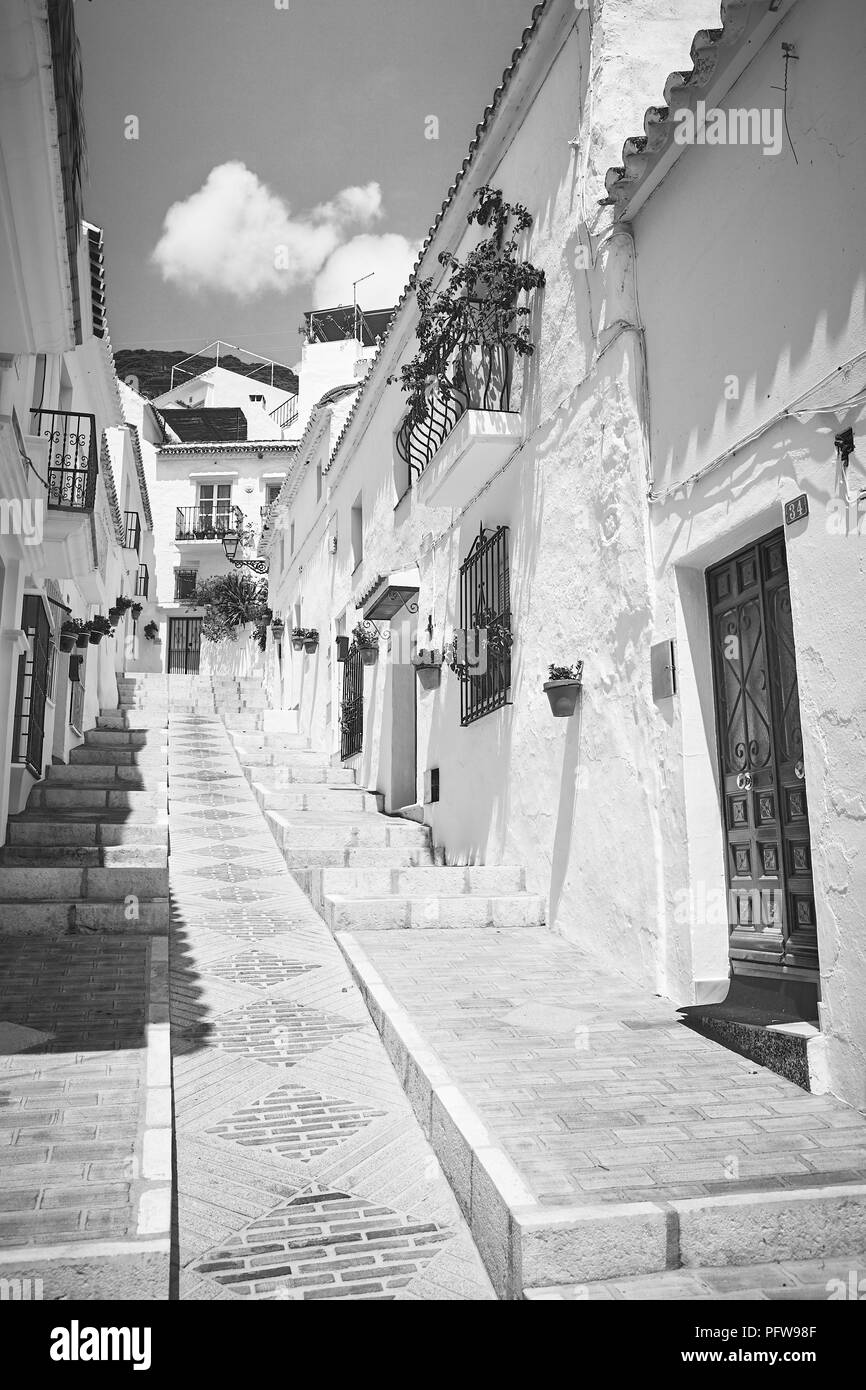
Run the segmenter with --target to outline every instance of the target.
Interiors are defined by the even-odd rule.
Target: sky
[[[109,326],[114,347],[198,348],[218,338],[292,365],[300,356],[299,326],[305,309],[352,302],[352,281],[372,270],[373,278],[358,286],[359,302],[370,308],[390,306],[401,292],[417,252],[467,151],[477,125],[531,17],[534,0],[76,0],[76,22],[82,47],[89,174],[84,215],[105,231]]]

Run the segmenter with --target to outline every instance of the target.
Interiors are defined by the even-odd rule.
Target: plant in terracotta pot
[[[437,688],[440,684],[443,659],[442,653],[434,649],[418,649],[412,657],[412,663],[420,684],[423,689]]]
[[[319,642],[319,634],[317,630],[313,629],[306,629],[304,637],[304,649],[308,654],[312,654],[317,650]]]
[[[363,623],[358,623],[352,633],[353,644],[360,653],[362,663],[367,666],[371,666],[376,663],[378,656],[379,637],[377,629],[371,624],[368,626]]]
[[[130,610],[134,621],[137,622],[139,619],[143,610],[143,605],[139,603],[133,603]]]
[[[159,629],[157,623],[154,621],[149,621],[144,628],[144,635],[147,640],[155,642],[159,640]]]
[[[59,650],[63,653],[69,653],[74,649],[78,637],[82,629],[83,625],[79,619],[69,618],[62,623],[59,639]]]
[[[549,668],[549,677],[543,688],[548,697],[552,713],[556,717],[569,717],[574,714],[582,682],[583,662],[580,661],[569,666],[551,664]]]
[[[119,622],[122,616],[122,610],[116,606],[112,606],[109,610],[108,615],[110,622],[116,626]]]
[[[278,642],[282,640],[285,628],[285,622],[280,618],[274,618],[271,623],[271,629],[274,640]]]
[[[303,649],[306,635],[306,629],[300,627],[296,627],[292,629],[291,640],[293,649],[298,652]]]
[[[89,642],[94,645],[99,644],[104,636],[111,636],[114,630],[112,625],[108,618],[103,615],[97,615],[90,620]]]
[[[124,596],[118,596],[113,607],[123,613],[127,612],[133,605],[133,600]]]
[[[84,649],[89,645],[91,628],[89,622],[83,621],[77,631],[75,644],[77,649]]]

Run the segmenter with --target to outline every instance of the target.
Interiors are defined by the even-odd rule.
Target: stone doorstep
[[[539,1203],[508,1155],[494,1140],[404,1009],[390,993],[357,940],[347,931],[335,936],[420,1123],[449,1180],[496,1289],[503,1299],[521,1298],[524,1290],[588,1283],[686,1268],[740,1266],[855,1254],[866,1248],[866,1183],[777,1192],[758,1191],[655,1203],[613,1203],[582,1207],[553,1207]]]

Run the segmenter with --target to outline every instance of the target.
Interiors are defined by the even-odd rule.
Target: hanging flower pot
[[[313,654],[317,650],[319,642],[319,635],[317,631],[313,630],[308,630],[304,639],[304,649],[309,654]]]
[[[61,631],[59,642],[59,649],[61,653],[68,653],[74,650],[76,642],[76,634],[73,632],[67,632]]]
[[[343,663],[347,662],[350,640],[347,635],[341,635],[336,637],[337,662]]]
[[[426,690],[438,688],[441,682],[442,654],[435,650],[419,649],[413,657],[412,662],[421,688]]]
[[[121,617],[121,610],[116,607],[112,607],[109,611],[109,620],[113,625],[117,625]]]
[[[375,645],[367,647],[360,647],[360,653],[362,664],[369,667],[375,665],[378,657],[378,646]]]
[[[101,630],[91,629],[89,635],[89,645],[98,645],[105,634]]]
[[[113,627],[110,620],[102,615],[96,615],[90,622],[90,633],[89,640],[91,644],[96,645],[101,641],[103,637],[112,635]]]
[[[291,640],[293,649],[298,652],[303,650],[305,641],[305,630],[301,628],[295,628],[292,632]]]
[[[82,649],[86,648],[89,644],[90,640],[90,628],[86,626],[78,633],[75,644],[77,648]]]
[[[570,667],[550,666],[550,679],[542,686],[547,695],[554,717],[565,718],[574,714],[582,683],[583,662],[581,661]]]
[[[138,603],[134,603],[131,608],[132,619],[137,622],[140,617],[144,606]]]
[[[285,625],[283,620],[279,619],[274,619],[271,624],[271,628],[274,640],[277,641],[281,641],[284,633]]]

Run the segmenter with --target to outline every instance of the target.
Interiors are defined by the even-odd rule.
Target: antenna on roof
[[[376,272],[371,272],[366,275],[358,279],[353,282],[353,304],[354,314],[353,318],[354,334],[356,340],[363,342],[362,337],[359,337],[358,327],[359,309],[357,298],[357,285],[374,276]]]

